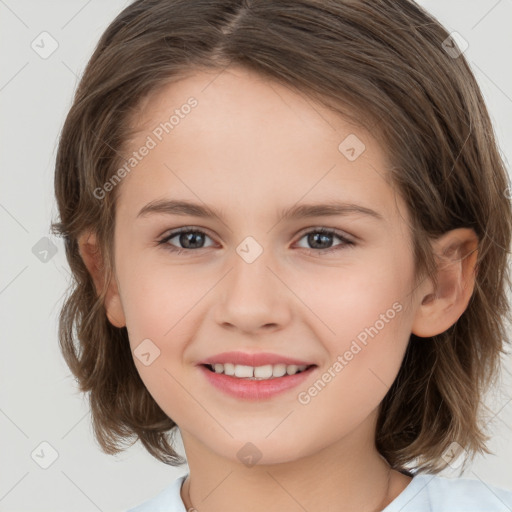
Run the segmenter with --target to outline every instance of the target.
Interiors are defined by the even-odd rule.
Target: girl
[[[60,343],[66,360],[90,401],[96,437],[107,454],[122,450],[122,441],[139,439],[153,456],[172,466],[185,463],[173,448],[173,437],[179,427],[190,472],[132,511],[267,511],[512,511],[512,492],[466,478],[451,480],[436,473],[488,451],[482,418],[483,397],[497,377],[506,339],[508,267],[512,220],[505,172],[482,95],[456,40],[434,19],[411,0],[198,0],[136,0],[117,17],[102,36],[82,78],[61,135],[56,164],[55,187],[60,217],[53,230],[65,237],[67,257],[76,282],[60,316]]]

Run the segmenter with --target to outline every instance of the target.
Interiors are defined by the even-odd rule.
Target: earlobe
[[[438,285],[436,291],[431,284],[420,298],[412,328],[412,333],[420,337],[430,337],[442,333],[451,327],[457,321],[467,308],[473,292],[475,283],[478,239],[474,230],[467,228],[458,228],[446,233],[433,243],[438,264],[437,277]]]
[[[126,324],[124,313],[120,299],[119,293],[117,291],[117,286],[115,286],[115,292],[108,290],[105,300],[105,306],[107,317],[111,324],[119,328],[124,327]]]
[[[98,296],[102,293],[104,285],[104,269],[103,258],[99,247],[97,241],[95,233],[88,231],[79,237],[78,242],[79,251],[86,267],[93,280]],[[117,327],[124,327],[126,323],[118,288],[115,278],[112,278],[108,286],[105,296],[104,304],[107,317],[111,324]]]

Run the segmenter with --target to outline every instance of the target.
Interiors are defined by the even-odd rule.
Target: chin
[[[215,450],[218,454],[225,457],[228,452],[230,454],[229,458],[235,463],[248,467],[281,464],[295,461],[307,455],[296,448],[301,445],[299,440],[287,439],[289,446],[283,446],[284,439],[276,435],[275,439],[266,438],[262,435],[257,435],[253,436],[247,435],[244,441],[238,439],[230,440],[230,446],[225,449],[221,454],[218,450],[222,446],[220,443],[216,445]],[[310,450],[313,454],[314,449]]]

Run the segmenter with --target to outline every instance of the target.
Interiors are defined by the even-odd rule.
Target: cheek
[[[403,303],[407,293],[406,268],[395,264],[393,260],[385,261],[381,259],[379,264],[362,260],[345,267],[325,267],[313,273],[302,272],[297,282],[293,285],[300,297],[305,297],[308,308],[324,326],[322,338],[340,341],[355,337],[369,327],[377,323],[378,330],[387,329],[389,325],[401,322],[398,310],[403,309]]]
[[[181,384],[183,380],[180,370],[183,360],[185,349],[191,333],[197,328],[197,319],[194,315],[194,307],[213,285],[215,276],[200,278],[196,275],[191,279],[190,273],[174,267],[133,259],[125,262],[119,271],[119,278],[122,285],[121,298],[125,314],[130,346],[137,370],[147,389],[160,406],[164,407],[169,401],[169,397],[173,397],[173,414],[181,418],[182,407],[190,407],[190,398]]]
[[[300,399],[303,414],[311,421],[310,430],[316,431],[330,425],[324,436],[335,438],[340,435],[340,429],[347,433],[358,427],[381,402],[397,376],[409,340],[408,321],[404,305],[398,301],[391,303],[389,294],[378,295],[359,292],[351,295],[351,299],[340,301],[341,307],[337,316],[332,316],[331,324],[336,332],[336,336],[324,335],[322,340],[329,354],[323,370],[309,388],[304,388]]]
[[[187,315],[193,312],[193,308],[215,283],[215,276],[206,276],[202,278],[195,273],[191,274],[190,268],[160,264],[154,261],[140,259],[132,262],[124,267],[124,275],[120,277],[122,284],[121,298],[126,318],[127,326],[133,344],[139,339],[150,338],[164,342],[176,336],[177,332],[182,332],[188,320]]]
[[[334,373],[344,377],[336,378],[341,390],[345,387],[357,386],[362,395],[367,388],[369,399],[385,386],[389,387],[397,374],[410,336],[411,318],[406,308],[412,275],[411,263],[406,252],[400,257],[388,249],[372,261],[361,260],[346,268],[330,268],[305,282],[309,290],[303,290],[304,296],[309,297],[308,306],[322,322],[315,322],[318,327],[317,336],[323,343],[328,353],[327,366],[334,365],[340,355],[343,370]]]

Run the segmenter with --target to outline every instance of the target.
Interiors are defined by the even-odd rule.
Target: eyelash
[[[318,253],[322,254],[334,252],[345,248],[349,248],[356,245],[354,242],[348,239],[335,230],[333,229],[321,227],[313,229],[302,234],[299,240],[312,233],[320,233],[326,235],[333,235],[343,242],[342,244],[326,249],[309,249],[301,248],[309,254],[319,255]],[[205,248],[189,249],[177,248],[167,243],[173,238],[182,233],[196,233],[203,234],[209,238],[209,235],[202,230],[190,227],[184,227],[170,233],[158,241],[158,245],[167,245],[166,249],[177,255],[180,255],[189,251],[197,251]]]

